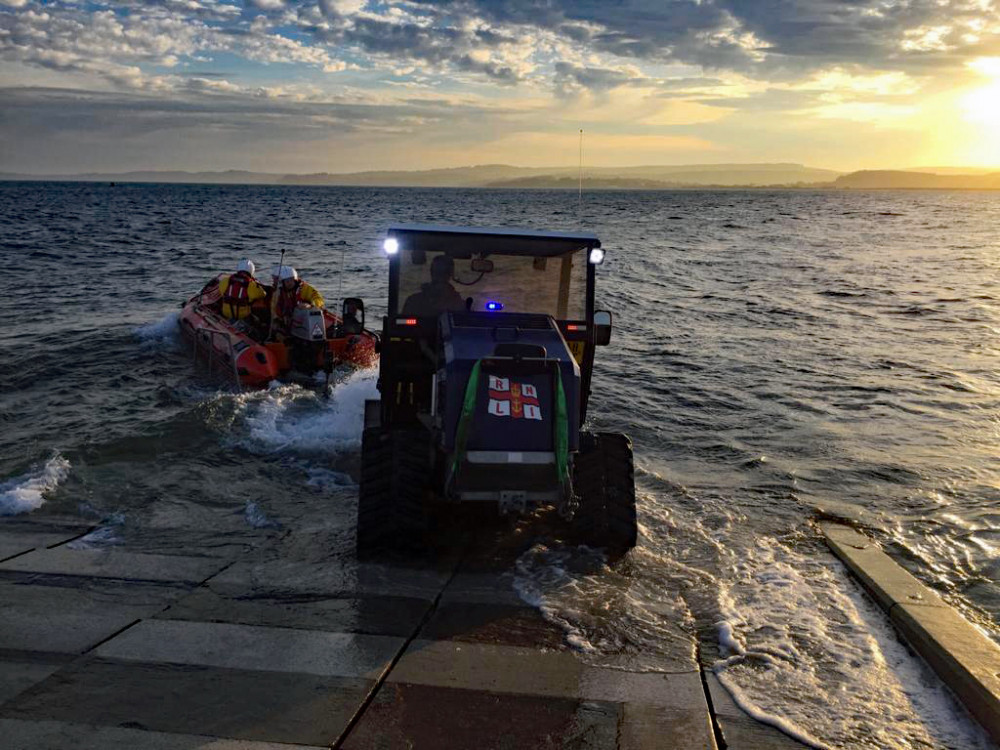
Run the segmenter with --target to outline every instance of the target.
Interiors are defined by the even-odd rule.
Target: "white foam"
[[[175,311],[167,314],[159,320],[142,325],[134,329],[135,336],[147,347],[156,347],[161,346],[176,347],[180,345],[179,313]]]
[[[13,515],[29,512],[38,508],[46,501],[45,494],[54,490],[69,474],[70,462],[57,453],[42,466],[28,473],[0,483],[0,516]]]
[[[306,483],[309,486],[322,491],[356,486],[350,476],[342,472],[324,468],[307,466],[305,469],[309,478]]]
[[[270,452],[290,451],[299,452],[346,452],[356,450],[360,445],[363,426],[365,400],[377,397],[377,370],[361,370],[353,373],[333,388],[328,399],[320,398],[312,391],[293,385],[280,385],[245,398],[243,402],[244,420],[248,434],[241,442],[248,448]]]
[[[117,529],[113,526],[100,526],[82,537],[67,543],[65,547],[76,550],[86,550],[99,549],[111,546],[121,545],[123,541],[119,535]]]
[[[760,537],[752,547],[729,550],[729,571],[719,585],[720,620],[717,627],[722,656],[713,668],[735,701],[752,716],[813,747],[875,747],[900,750],[916,747],[990,748],[984,734],[968,720],[937,678],[899,642],[882,612],[860,592],[837,561],[815,550],[801,551],[773,538]]]
[[[266,528],[280,528],[281,524],[269,518],[259,504],[253,501],[247,501],[244,510],[244,517],[246,521],[251,527],[259,529]]]
[[[713,667],[723,685],[745,712],[814,748],[944,749],[983,750],[994,746],[931,672],[900,643],[883,612],[863,594],[824,546],[805,532],[805,524],[789,533],[747,532],[746,521],[730,496],[700,496],[647,472],[639,480],[658,492],[639,492],[642,542],[621,565],[588,564],[581,548],[538,545],[518,560],[513,584],[523,599],[564,630],[567,642],[588,662],[640,671],[661,671],[686,651],[693,662],[694,634],[713,623],[721,652]]]

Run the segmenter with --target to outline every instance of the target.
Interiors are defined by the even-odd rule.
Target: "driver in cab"
[[[454,260],[446,254],[441,254],[433,259],[430,269],[430,283],[423,284],[420,291],[409,296],[403,306],[402,314],[415,317],[434,316],[446,311],[465,311],[466,302],[450,283],[454,273]]]

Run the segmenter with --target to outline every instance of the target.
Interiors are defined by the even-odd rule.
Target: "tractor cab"
[[[599,239],[593,234],[399,224],[389,229],[382,245],[389,259],[388,313],[383,323],[379,400],[366,404],[358,535],[359,552],[376,548],[427,527],[427,504],[493,503],[500,513],[525,512],[541,505],[552,505],[564,516],[597,515],[602,536],[609,535],[602,493],[599,512],[584,507],[578,456],[598,450],[599,437],[580,431],[585,420],[596,346],[610,343],[611,315],[594,311],[596,268],[605,258]],[[612,546],[629,548],[635,544],[634,493],[629,442],[625,517]]]

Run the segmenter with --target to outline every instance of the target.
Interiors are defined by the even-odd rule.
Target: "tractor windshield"
[[[559,320],[584,320],[586,316],[587,257],[583,249],[552,256],[510,255],[475,253],[458,258],[451,253],[404,249],[400,254],[399,297],[402,315],[434,315],[447,310],[470,310],[478,312],[540,313],[550,315]]]

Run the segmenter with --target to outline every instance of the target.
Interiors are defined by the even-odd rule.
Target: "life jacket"
[[[276,291],[277,297],[275,310],[279,319],[289,321],[300,299],[301,282],[297,282],[294,290],[290,293],[286,291],[281,284]]]
[[[235,274],[230,275],[227,288],[223,298],[223,303],[228,304],[235,314],[242,307],[247,307],[251,304],[249,297],[249,288],[252,280],[248,273],[242,271]]]

